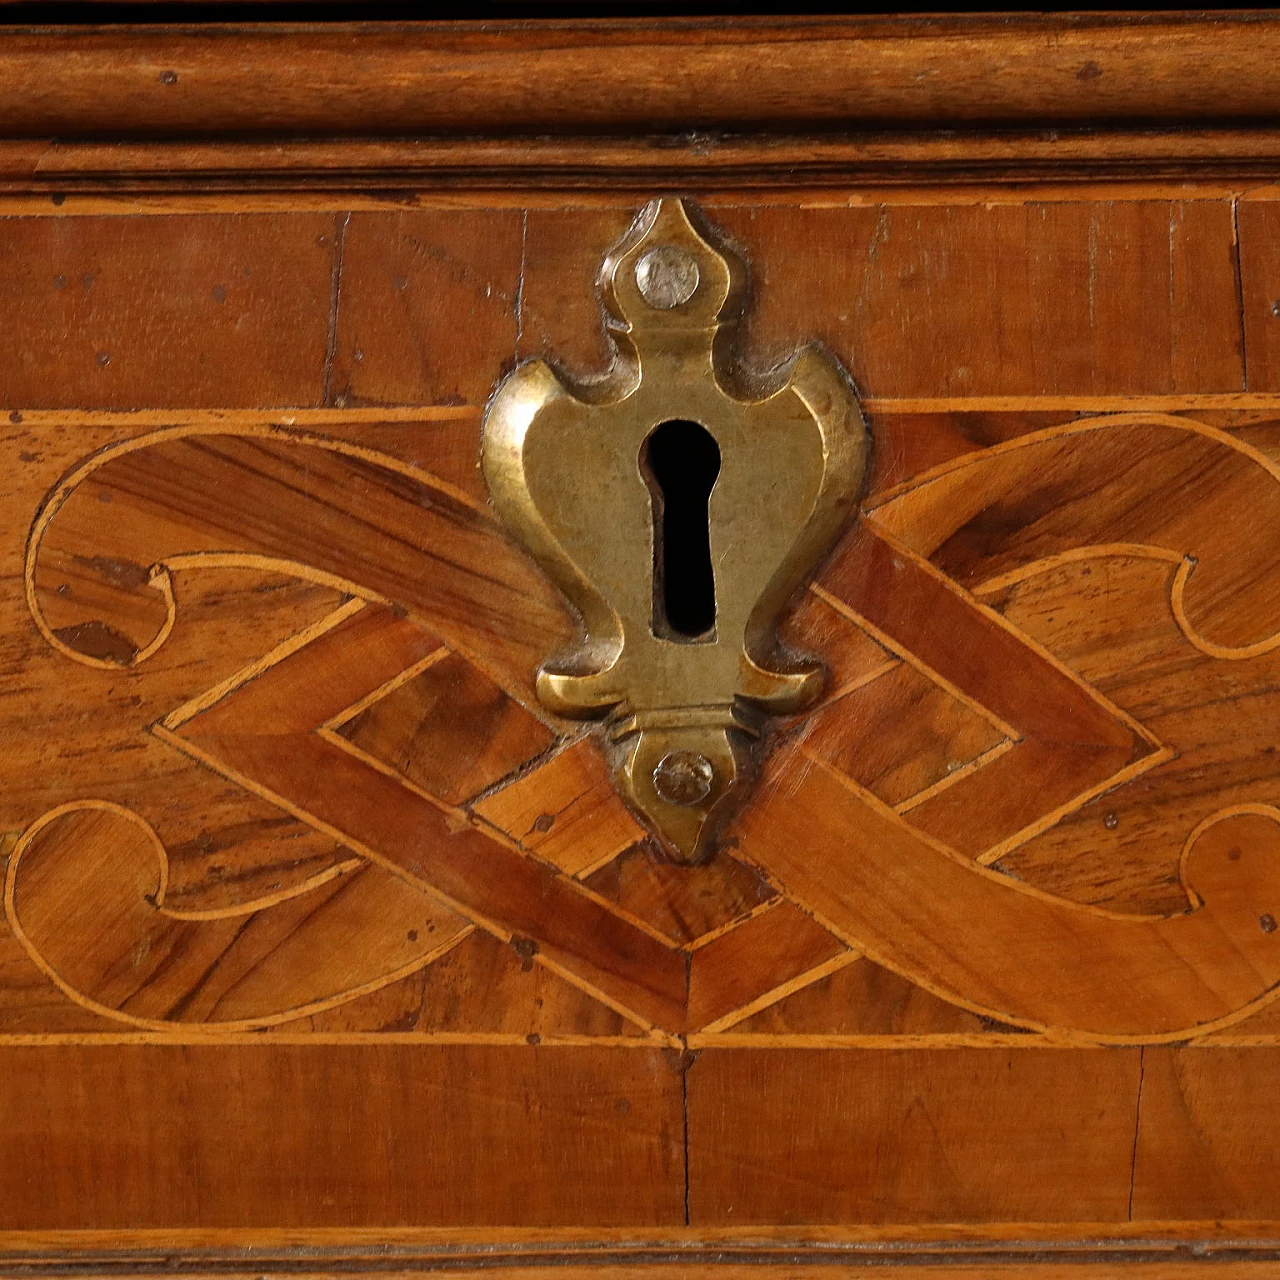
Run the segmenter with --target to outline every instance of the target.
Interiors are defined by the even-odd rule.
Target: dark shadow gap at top
[[[377,0],[201,0],[132,0],[0,0],[0,25],[108,25],[282,22],[289,23],[448,21],[476,22],[528,19],[675,18],[736,17],[751,8],[721,0],[627,2],[605,3],[601,0],[565,0],[551,4],[536,0],[491,0],[486,4],[446,0],[418,5]],[[1126,13],[1170,10],[1168,2],[1162,4],[1136,5],[1079,4],[1063,6],[988,3],[961,7],[929,5],[871,9],[871,15],[900,17],[909,15],[984,14]],[[860,6],[811,0],[794,10],[779,4],[763,10],[779,18],[869,16]],[[1213,3],[1197,5],[1197,11],[1238,10],[1239,4]]]

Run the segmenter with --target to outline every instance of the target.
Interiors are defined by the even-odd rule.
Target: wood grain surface
[[[552,1047],[356,1045],[314,1056],[305,1046],[83,1046],[52,1051],[60,1063],[50,1072],[50,1050],[38,1046],[3,1050],[7,1107],[3,1180],[5,1229],[66,1226],[65,1207],[74,1205],[79,1225],[104,1229],[175,1225],[286,1228],[329,1224],[526,1225],[673,1225],[682,1222],[680,1078],[660,1051],[580,1054],[575,1049]],[[123,1135],[136,1176],[104,1177],[101,1171],[119,1159]],[[621,1198],[614,1193],[620,1181],[633,1179],[646,1192]]]
[[[1180,185],[1190,177],[1274,183],[1280,143],[1274,122],[1280,86],[1275,69],[1280,30],[1273,11],[1201,13],[991,14],[760,18],[726,16],[465,22],[211,23],[58,27],[0,26],[0,191],[54,194],[122,189],[372,189],[377,201],[421,187],[608,190],[784,188],[802,191],[861,183],[1021,184],[1045,178],[1078,182],[1145,176]]]
[[[891,1262],[905,1275],[1176,1274],[1211,1259],[1220,1275],[1272,1275],[1280,1262],[1280,1112],[1272,1100],[1280,1027],[1280,316],[1272,14],[1195,21],[1165,15],[442,26],[0,32],[0,322],[0,854],[0,1274],[462,1273],[736,1274],[746,1266],[858,1276]],[[614,358],[593,279],[660,174],[676,171],[752,274],[736,358],[759,374],[816,340],[851,372],[871,427],[873,466],[856,520],[782,621],[783,642],[828,664],[823,697],[766,733],[755,789],[711,862],[672,864],[613,789],[598,727],[549,714],[533,692],[537,664],[575,636],[576,618],[494,516],[477,466],[482,409],[498,379],[529,356],[589,380]],[[1231,154],[1269,177],[1208,176],[1196,159]],[[78,75],[35,78],[51,47],[76,53]]]
[[[111,28],[73,33],[10,30],[0,54],[0,116],[6,136],[215,136],[220,133],[425,134],[502,131],[661,132],[768,127],[772,130],[969,123],[1270,121],[1280,101],[1275,67],[1280,28],[1273,13],[1255,11],[1205,18],[1167,14],[1000,15],[653,19],[434,23]],[[44,57],[69,45],[78,66],[74,79],[42,73]],[[738,76],[752,75],[752,93],[743,93]]]

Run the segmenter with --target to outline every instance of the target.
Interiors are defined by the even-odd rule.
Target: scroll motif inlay
[[[64,756],[45,778],[7,766],[5,800],[16,816],[5,890],[6,946],[53,1001],[115,1026],[219,1034],[334,1017],[415,983],[427,996],[466,955],[535,976],[579,1004],[575,1034],[692,1045],[768,1035],[795,996],[863,966],[939,1007],[967,1035],[1095,1044],[1209,1037],[1263,1009],[1280,986],[1280,764],[1256,742],[1280,730],[1279,402],[1250,409],[1250,443],[1197,409],[1071,413],[1047,428],[1033,399],[1002,408],[989,446],[915,410],[870,406],[882,471],[810,586],[780,617],[783,647],[821,656],[831,675],[816,703],[765,723],[764,766],[710,861],[682,866],[659,857],[651,834],[616,793],[598,733],[539,698],[538,666],[574,646],[576,621],[535,563],[511,539],[477,484],[446,480],[403,443],[438,430],[480,456],[479,409],[323,411],[286,425],[266,415],[189,414],[163,429],[124,428],[96,453],[75,437],[30,486],[24,600],[12,600],[10,685],[0,715],[45,717]],[[911,432],[937,430],[928,467],[910,463]],[[689,280],[653,269],[676,299]]]

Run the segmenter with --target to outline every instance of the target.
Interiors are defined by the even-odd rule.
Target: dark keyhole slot
[[[684,641],[708,637],[716,622],[715,582],[710,550],[709,499],[721,466],[720,448],[709,432],[697,422],[674,420],[660,424],[647,438],[640,458],[652,495],[655,543],[653,633]]]

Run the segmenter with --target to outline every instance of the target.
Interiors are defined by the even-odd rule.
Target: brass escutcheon
[[[866,428],[852,384],[832,356],[810,345],[765,378],[747,376],[730,359],[744,283],[741,266],[701,234],[678,198],[652,201],[604,262],[600,282],[617,358],[602,380],[571,385],[540,359],[522,364],[504,380],[488,406],[483,431],[483,471],[500,517],[580,613],[583,636],[573,651],[548,658],[537,675],[537,694],[549,709],[566,716],[604,716],[616,787],[678,862],[705,859],[751,774],[751,748],[766,715],[798,711],[819,695],[826,674],[821,662],[782,651],[775,633],[776,617],[846,525],[862,489],[868,444]]]

